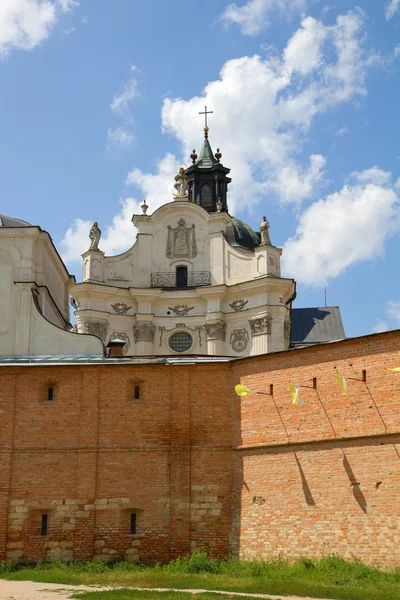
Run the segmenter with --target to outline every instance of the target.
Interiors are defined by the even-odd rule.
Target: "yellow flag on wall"
[[[338,373],[334,374],[335,379],[336,379],[341,391],[343,396],[346,396],[347,390],[347,385],[345,377],[340,375],[341,374]]]
[[[397,367],[393,368],[386,368],[386,370],[394,372],[400,372],[400,367]]]
[[[291,391],[292,397],[291,401],[293,406],[303,406],[304,402],[300,399],[299,394],[299,392],[300,386],[296,384],[290,383],[288,383],[288,387]]]
[[[251,391],[243,385],[241,384],[237,384],[235,387],[235,391],[237,395],[241,397],[243,396],[247,396],[251,394]]]

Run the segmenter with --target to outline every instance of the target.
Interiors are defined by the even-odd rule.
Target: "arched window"
[[[203,184],[201,188],[201,205],[205,208],[211,208],[213,207],[213,203],[211,186],[208,184]]]
[[[185,266],[178,266],[176,269],[176,286],[179,287],[187,287],[188,280],[187,267]]]

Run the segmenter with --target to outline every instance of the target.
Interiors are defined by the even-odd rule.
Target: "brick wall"
[[[337,553],[347,558],[359,557],[368,563],[384,566],[400,565],[400,520],[398,512],[400,488],[400,375],[386,371],[386,367],[400,366],[400,343],[399,331],[331,344],[239,361],[232,365],[233,380],[242,382],[251,390],[263,392],[235,400],[235,455],[231,552],[241,556],[270,558],[279,557],[316,556]],[[292,407],[288,382],[299,382],[303,407]],[[336,371],[347,378],[348,394],[343,397],[333,375]],[[362,370],[366,370],[366,382],[362,381]],[[313,378],[318,379],[313,390]],[[272,383],[273,395],[268,394]]]
[[[99,366],[5,367],[0,369],[0,409],[2,418],[0,464],[0,558],[37,560],[48,557],[79,560],[124,558],[151,562],[164,561],[201,546],[219,555],[226,555],[229,551],[231,473],[232,469],[229,365],[171,366],[157,364],[138,366]],[[41,535],[42,514],[48,514],[48,535]],[[131,513],[136,514],[137,533],[131,534]],[[209,380],[214,382],[219,395],[213,397],[209,391]],[[47,387],[54,387],[54,400],[47,401]],[[134,400],[134,388],[140,386],[140,400]]]
[[[360,557],[367,562],[383,566],[399,565],[400,532],[398,510],[400,471],[400,374],[387,372],[386,367],[400,365],[400,332],[392,332],[320,346],[249,358],[228,363],[177,366],[158,364],[0,367],[0,558],[36,560],[47,557],[81,560],[95,558],[164,561],[183,553],[204,549],[216,555],[272,557],[318,556],[329,553]],[[304,407],[292,407],[287,382],[299,382]],[[348,395],[343,397],[333,376],[336,368],[348,380]],[[255,393],[239,400],[232,388],[240,381]],[[48,514],[48,535],[41,535],[42,514]],[[136,514],[137,532],[131,533],[131,513]],[[47,387],[54,387],[54,400],[47,401]],[[140,386],[140,400],[134,400],[134,385]]]

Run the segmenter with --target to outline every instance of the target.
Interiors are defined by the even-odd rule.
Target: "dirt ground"
[[[0,579],[0,600],[69,600],[71,594],[78,591],[89,591],[113,589],[108,587],[80,586],[74,586],[59,584],[43,583],[39,583],[27,581],[11,581]],[[237,595],[239,600],[244,595],[256,598],[262,598],[274,600],[324,600],[322,599],[314,599],[294,596],[286,597],[271,595],[244,594],[229,592],[216,592],[213,590],[214,593],[219,593],[223,596],[227,594],[232,595]],[[189,592],[197,594],[208,590],[189,590],[175,590]],[[164,588],[159,588],[152,591],[169,591]],[[151,590],[147,590],[149,593],[149,600],[151,600]],[[139,589],[143,590],[143,588],[132,588]]]

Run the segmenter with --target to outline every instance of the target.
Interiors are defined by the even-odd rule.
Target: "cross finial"
[[[204,126],[205,135],[206,139],[208,136],[208,130],[209,130],[207,122],[207,115],[209,114],[213,114],[213,111],[207,111],[207,106],[205,106],[205,111],[202,111],[198,113],[200,114],[204,114],[205,116],[205,128]]]

